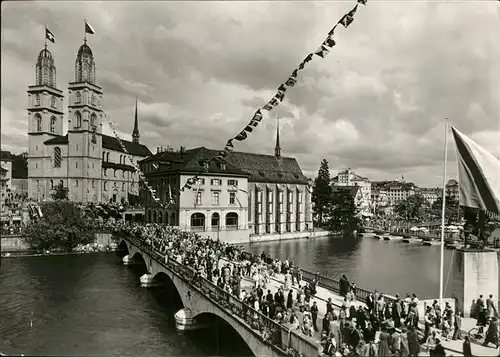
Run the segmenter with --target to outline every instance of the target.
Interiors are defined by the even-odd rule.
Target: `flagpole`
[[[442,310],[443,306],[443,293],[444,288],[443,284],[444,274],[444,238],[445,218],[446,196],[446,189],[447,167],[447,155],[448,133],[448,118],[446,118],[445,127],[444,167],[443,172],[443,180],[442,203],[441,228],[441,239],[440,262],[440,271],[439,304]]]
[[[86,32],[87,34],[86,27],[87,26],[86,23],[87,23],[85,18],[84,21],[84,41],[86,44]]]

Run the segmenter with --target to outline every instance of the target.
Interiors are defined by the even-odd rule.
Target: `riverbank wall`
[[[0,237],[0,251],[2,255],[6,253],[10,253],[17,254],[34,252],[28,245],[24,243],[19,235],[13,235],[11,236],[4,236]],[[113,242],[112,234],[107,232],[99,232],[95,234],[96,238],[95,243],[98,245],[106,246],[110,246]]]

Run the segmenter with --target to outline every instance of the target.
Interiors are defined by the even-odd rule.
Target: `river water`
[[[124,267],[115,253],[1,259],[0,272],[0,352],[31,355],[126,356],[167,356],[250,355],[245,342],[222,321],[216,329],[183,334],[175,331],[172,315],[182,307],[178,294],[172,294],[172,285],[161,289],[144,289],[139,286],[139,278],[144,272],[145,267]],[[388,294],[415,292],[421,299],[437,297],[439,284],[439,246],[426,247],[398,242],[378,241],[372,238],[354,238],[325,237],[320,238],[263,243],[246,246],[251,251],[259,254],[263,251],[282,259],[288,258],[308,270],[317,271],[337,279],[344,273],[361,288],[375,289]],[[445,281],[449,269],[453,251],[445,251]],[[449,297],[451,277],[446,290]]]
[[[274,257],[284,260],[288,258],[294,263],[307,270],[318,271],[323,275],[328,276],[337,280],[344,274],[359,287],[369,290],[374,290],[391,295],[398,293],[403,296],[407,293],[415,293],[421,299],[434,299],[439,298],[440,246],[423,246],[419,244],[411,244],[400,241],[387,241],[379,240],[369,237],[362,238],[344,237],[320,237],[312,239],[288,240],[244,245],[247,250],[258,255],[264,251]],[[444,274],[445,292],[444,297],[451,297],[452,271],[455,251],[444,249]]]
[[[0,273],[0,351],[6,353],[32,355],[125,356],[164,356],[250,355],[246,345],[236,333],[221,323],[217,332],[205,330],[183,334],[175,331],[172,315],[183,306],[177,295],[171,293],[171,285],[161,289],[145,289],[138,286],[143,267],[125,267],[114,253],[95,254],[2,259]]]

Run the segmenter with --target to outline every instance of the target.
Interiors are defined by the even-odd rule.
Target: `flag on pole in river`
[[[452,131],[455,141],[457,152],[459,179],[459,197],[460,205],[473,208],[478,208],[496,214],[500,214],[500,160],[468,137],[452,126]]]

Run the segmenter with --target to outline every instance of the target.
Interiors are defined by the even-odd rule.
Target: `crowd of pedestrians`
[[[427,307],[423,318],[424,322],[423,337],[419,338],[419,322],[418,297],[414,294],[389,299],[382,293],[375,291],[367,296],[363,305],[356,300],[357,288],[343,275],[339,282],[340,293],[343,298],[342,306],[335,308],[331,298],[326,301],[324,317],[320,318],[318,304],[324,303],[316,299],[319,275],[307,283],[303,282],[301,269],[290,261],[273,259],[264,253],[259,256],[247,254],[243,248],[207,238],[203,238],[194,232],[185,232],[173,227],[156,224],[122,223],[115,224],[116,229],[123,230],[134,235],[164,255],[186,266],[193,268],[197,276],[203,277],[270,319],[319,342],[318,351],[323,356],[418,356],[422,350],[428,350],[431,356],[446,356],[441,340],[462,339],[461,330],[462,313],[453,310],[449,303],[441,310],[437,301]],[[496,318],[496,310],[491,295],[489,303],[478,300],[478,314]],[[465,335],[463,355],[470,356],[470,340]],[[274,292],[269,281],[274,278],[280,282],[279,287]],[[251,287],[242,283],[243,279],[251,282]],[[485,341],[498,344],[497,338]]]

